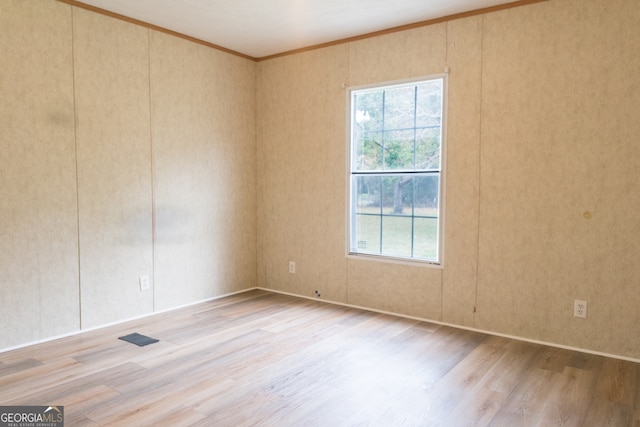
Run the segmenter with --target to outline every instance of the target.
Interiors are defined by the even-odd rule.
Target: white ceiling
[[[258,58],[410,24],[513,2],[515,0],[80,0],[83,3],[186,35],[253,57]]]

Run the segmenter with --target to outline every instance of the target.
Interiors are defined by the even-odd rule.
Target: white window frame
[[[442,268],[444,263],[445,196],[446,158],[447,137],[446,133],[448,109],[447,99],[448,87],[448,76],[446,72],[441,74],[436,74],[410,79],[379,83],[362,86],[348,87],[346,91],[347,103],[347,148],[348,152],[347,159],[346,186],[346,226],[346,253],[348,258],[376,261],[408,264]],[[438,212],[437,255],[435,260],[397,256],[384,254],[376,254],[368,252],[359,252],[351,246],[355,235],[353,200],[352,178],[354,174],[353,167],[354,143],[354,132],[352,128],[355,113],[353,102],[354,93],[377,89],[390,89],[396,87],[408,86],[430,81],[431,80],[442,80],[442,110],[438,200],[439,198]]]

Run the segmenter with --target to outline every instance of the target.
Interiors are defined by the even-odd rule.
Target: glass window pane
[[[382,132],[370,132],[361,132],[356,135],[356,150],[353,157],[353,169],[359,171],[363,171],[382,170],[383,155],[382,148]]]
[[[381,177],[375,176],[358,176],[355,180],[355,186],[354,190],[356,193],[356,213],[380,214],[381,210]]]
[[[403,215],[411,216],[413,213],[413,179],[412,175],[400,175],[398,176],[392,176],[384,177],[382,183],[382,205],[384,214]]]
[[[414,233],[413,237],[414,243],[414,257],[429,260],[438,260],[438,218],[414,218]]]
[[[374,215],[358,214],[356,217],[356,231],[355,242],[352,242],[353,250],[364,253],[379,254],[381,249],[380,246],[380,231],[381,217],[378,215]]]
[[[410,217],[382,216],[382,253],[389,255],[404,257],[411,257],[412,237],[412,218]]]
[[[417,89],[416,126],[418,127],[433,126],[441,126],[442,116],[442,80],[435,80],[419,85]]]
[[[415,189],[414,194],[414,215],[418,216],[437,217],[439,208],[439,174],[432,174],[434,175],[422,176],[414,176],[414,185]]]
[[[384,170],[414,170],[414,155],[415,149],[414,140],[415,134],[413,129],[408,131],[390,131],[384,133]]]
[[[413,128],[415,124],[415,85],[385,90],[384,105],[384,130],[392,130]]]
[[[354,96],[355,107],[354,112],[354,126],[358,129],[364,131],[379,131],[383,129],[383,91],[375,91],[377,92],[362,93]]]
[[[424,128],[416,130],[416,170],[431,170],[440,168],[440,161],[441,129],[439,128]]]

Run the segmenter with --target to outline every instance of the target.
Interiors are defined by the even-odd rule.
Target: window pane
[[[378,215],[372,215],[360,214],[356,216],[356,231],[355,242],[352,242],[353,251],[376,254],[380,254],[380,223],[381,217]]]
[[[405,257],[411,257],[412,237],[412,217],[382,216],[382,253],[390,255]]]
[[[380,225],[381,203],[381,193],[380,189],[382,181],[381,177],[377,176],[358,176],[354,182],[354,190],[357,195],[355,218],[355,232],[354,241],[351,242],[352,250],[359,252],[373,253],[380,254]]]
[[[438,219],[434,218],[414,218],[414,234],[413,238],[414,242],[414,257],[429,260],[438,260]]]
[[[431,170],[440,168],[440,160],[441,130],[438,126],[437,128],[424,128],[416,130],[416,169],[421,170]]]
[[[382,132],[362,132],[356,135],[356,151],[353,158],[354,163],[353,168],[359,171],[363,171],[382,170],[383,155],[382,150]]]
[[[388,176],[383,178],[382,194],[383,214],[405,215],[409,216],[413,214],[413,180],[412,175],[401,175],[399,176]]]
[[[410,170],[414,169],[414,152],[415,147],[414,142],[414,130],[404,131],[390,131],[384,133],[384,170]]]
[[[375,91],[377,92],[364,93],[354,96],[355,107],[354,112],[355,115],[354,120],[356,129],[364,131],[379,131],[383,129],[383,91]]]
[[[415,124],[415,86],[410,86],[385,90],[384,111],[384,130],[392,130],[413,128]]]
[[[356,213],[380,214],[381,210],[381,177],[375,176],[358,176],[355,180],[355,189],[357,197],[356,202]]]
[[[418,86],[417,91],[416,127],[435,126],[441,126],[442,114],[442,80],[434,80]]]
[[[414,215],[419,216],[434,217],[438,217],[439,203],[439,174],[432,174],[434,175],[422,176],[414,176],[414,185],[415,189],[414,194]]]

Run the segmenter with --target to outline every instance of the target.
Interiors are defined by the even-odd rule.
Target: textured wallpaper
[[[345,245],[344,176],[346,160],[343,142],[346,129],[344,106],[346,95],[343,86],[347,78],[347,44],[286,57],[258,64],[259,86],[257,105],[258,111],[258,188],[259,260],[258,268],[261,285],[309,296],[318,288],[330,300],[344,301],[346,297],[344,249]],[[296,262],[296,274],[288,273],[288,261]]]
[[[256,286],[256,232],[255,63],[143,28],[51,0],[2,1],[0,5],[0,56],[4,59],[0,81],[0,192],[0,349],[144,315]],[[149,290],[140,290],[139,276],[149,276]]]
[[[0,83],[0,348],[73,331],[79,329],[78,239],[72,55],[72,21],[70,8],[51,2],[2,1],[0,5],[0,57],[2,61]]]
[[[156,278],[156,309],[165,309],[256,286],[256,189],[255,108],[255,63],[161,33],[151,32],[151,81],[154,189],[156,232],[155,258]]]
[[[636,190],[640,168],[640,121],[636,120],[640,104],[638,72],[640,40],[640,11],[636,2],[627,0],[589,1],[564,0],[485,16],[483,47],[481,189],[477,326],[482,328],[640,358],[640,338],[634,330],[640,319],[637,308],[640,265],[635,261],[640,254],[640,193]],[[572,312],[574,298],[588,301],[588,319],[573,319]]]
[[[149,96],[148,33],[146,29],[74,7],[74,65],[77,129],[77,144],[80,252],[80,267],[82,327],[92,327],[153,312],[153,290],[140,292],[138,281],[141,275],[153,276],[152,249],[152,205]]]

